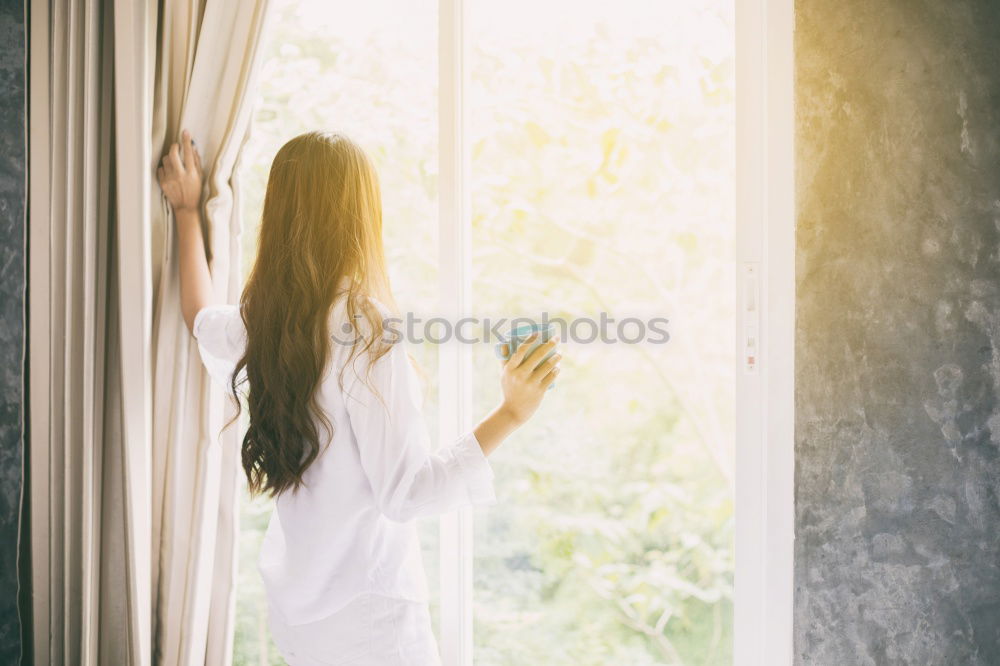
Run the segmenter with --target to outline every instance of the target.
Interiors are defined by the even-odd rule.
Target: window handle
[[[760,357],[759,350],[759,311],[760,295],[759,264],[755,262],[748,262],[743,265],[741,279],[742,284],[741,293],[743,302],[742,313],[743,324],[742,329],[742,365],[746,374],[755,374],[758,369]]]

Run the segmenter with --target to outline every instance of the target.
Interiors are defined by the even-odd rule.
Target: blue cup
[[[556,329],[554,325],[550,324],[544,326],[536,324],[523,324],[513,328],[508,334],[499,336],[500,341],[495,347],[495,353],[498,358],[506,361],[534,332],[540,332],[539,336],[532,344],[526,355],[530,354],[534,349],[556,335]],[[556,353],[555,348],[539,360],[539,364],[548,359]],[[503,353],[505,344],[508,348],[508,354]],[[547,388],[552,389],[555,385],[555,381]]]

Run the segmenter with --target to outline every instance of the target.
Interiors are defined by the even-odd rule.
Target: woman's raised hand
[[[190,211],[197,212],[200,206],[203,180],[203,174],[200,156],[188,130],[183,130],[181,143],[174,143],[163,157],[156,174],[161,188],[171,205],[175,213]]]
[[[558,364],[562,357],[559,353],[553,354],[549,359],[543,360],[559,343],[558,335],[531,350],[532,345],[537,339],[540,333],[536,332],[519,346],[517,350],[503,365],[501,384],[503,395],[503,402],[501,408],[519,423],[524,423],[533,415],[540,405],[548,388],[555,380],[560,370]]]

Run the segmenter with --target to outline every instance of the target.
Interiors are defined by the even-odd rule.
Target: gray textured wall
[[[21,641],[17,609],[17,556],[23,429],[24,319],[23,315],[25,276],[24,248],[25,158],[24,132],[25,126],[24,13],[22,0],[0,0],[0,664],[16,664],[19,657]]]
[[[916,664],[921,665],[1000,665],[1000,409],[1000,299],[998,233],[1000,226],[1000,3],[995,0],[796,0],[797,283],[796,406],[796,663],[834,666]]]

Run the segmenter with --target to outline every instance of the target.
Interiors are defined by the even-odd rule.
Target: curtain
[[[247,136],[267,0],[32,0],[29,95],[29,406],[34,662],[49,664],[227,664],[231,662],[234,603],[238,440],[235,427],[220,433],[232,410],[222,389],[209,383],[180,314],[174,222],[152,175],[163,151],[186,127],[196,137],[206,171],[204,219],[217,297],[233,302],[240,290],[238,158]]]
[[[126,444],[122,371],[124,361],[142,357],[144,343],[140,328],[129,345],[122,344],[120,323],[143,318],[140,310],[122,317],[124,292],[117,276],[116,228],[119,210],[116,200],[115,136],[114,47],[99,36],[112,33],[114,15],[103,4],[31,2],[30,11],[29,96],[29,449],[34,663],[45,664],[142,663],[132,658],[141,650],[143,616],[148,617],[148,549],[149,533],[142,528],[143,501],[144,431],[132,432],[136,439]],[[130,275],[130,286],[141,291],[144,280],[141,268]],[[142,393],[127,406],[137,406],[141,424]],[[132,372],[142,374],[141,363]]]
[[[153,572],[157,664],[226,663],[230,660],[234,601],[234,557],[237,534],[236,499],[239,443],[235,426],[219,433],[232,415],[224,391],[209,380],[181,315],[175,229],[168,207],[156,187],[152,192],[153,266],[153,393],[152,429],[153,483],[152,543],[159,565]],[[175,0],[163,3],[160,16],[159,56],[154,88],[152,142],[157,157],[187,128],[192,133],[206,166],[207,187],[204,214],[216,297],[232,303],[238,298],[241,286],[237,161],[249,129],[254,75],[267,0]]]

